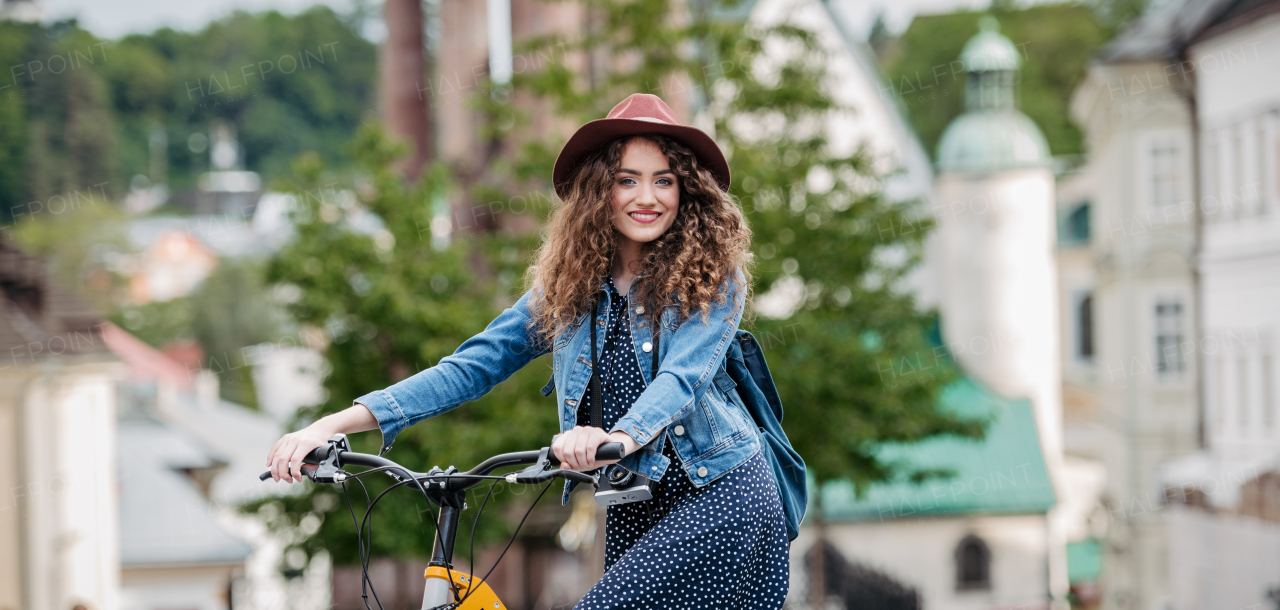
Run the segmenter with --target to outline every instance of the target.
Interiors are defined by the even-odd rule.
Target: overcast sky
[[[198,29],[206,23],[238,9],[253,11],[276,9],[290,14],[317,4],[325,4],[346,12],[353,4],[353,0],[183,0],[176,2],[149,0],[35,0],[43,7],[46,20],[77,16],[82,26],[99,36],[113,39],[134,32],[148,32],[164,26],[187,30]],[[851,26],[860,32],[865,32],[877,13],[883,11],[890,29],[897,32],[903,30],[915,14],[945,12],[961,7],[979,8],[989,5],[989,0],[831,0],[837,3],[849,18]],[[380,34],[375,30],[366,34],[376,38]],[[486,0],[466,0],[480,3]]]

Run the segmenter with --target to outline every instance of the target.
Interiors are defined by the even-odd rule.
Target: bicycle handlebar
[[[494,456],[484,461],[471,470],[463,473],[454,473],[462,478],[484,476],[501,467],[534,464],[544,457],[550,466],[560,467],[560,461],[548,447],[540,450],[507,453]],[[427,474],[414,472],[392,461],[376,455],[358,453],[343,450],[338,446],[337,466],[353,465],[401,471],[416,479],[439,476],[453,476],[444,474]],[[623,457],[624,449],[622,443],[613,442],[600,445],[596,450],[595,460],[618,460]],[[335,442],[332,440],[325,445],[313,450],[303,458],[303,464],[319,464],[325,461],[335,447]],[[594,480],[588,475],[574,471],[558,470],[548,474],[562,476],[584,482],[583,478],[588,479],[594,484]],[[480,479],[474,477],[469,481],[462,481],[461,486],[465,488],[477,485]],[[315,469],[301,468],[301,472],[310,479],[315,480]],[[260,480],[264,481],[271,477],[271,471],[260,474]]]

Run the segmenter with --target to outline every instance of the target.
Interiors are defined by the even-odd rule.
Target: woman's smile
[[[628,214],[629,217],[639,222],[647,224],[653,222],[659,218],[662,214],[655,211],[635,211]]]

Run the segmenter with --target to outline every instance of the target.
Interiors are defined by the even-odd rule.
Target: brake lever
[[[540,451],[539,456],[534,463],[522,470],[509,473],[503,477],[510,483],[520,483],[524,484],[537,483],[550,479],[543,476],[550,473],[551,467],[551,447],[543,447]]]

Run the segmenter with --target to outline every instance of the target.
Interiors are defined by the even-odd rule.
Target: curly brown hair
[[[530,308],[533,314],[532,328],[547,345],[583,311],[588,310],[610,269],[617,250],[612,208],[613,186],[625,147],[635,137],[650,140],[667,156],[680,190],[680,205],[671,228],[659,238],[644,245],[635,284],[637,303],[653,313],[676,304],[681,320],[700,310],[705,320],[713,303],[728,299],[726,286],[735,273],[740,273],[734,300],[744,290],[743,307],[750,307],[751,232],[736,201],[718,187],[715,177],[684,145],[657,133],[619,138],[600,147],[583,161],[561,206],[544,229],[544,238],[534,266],[527,271],[526,284],[535,288]]]

